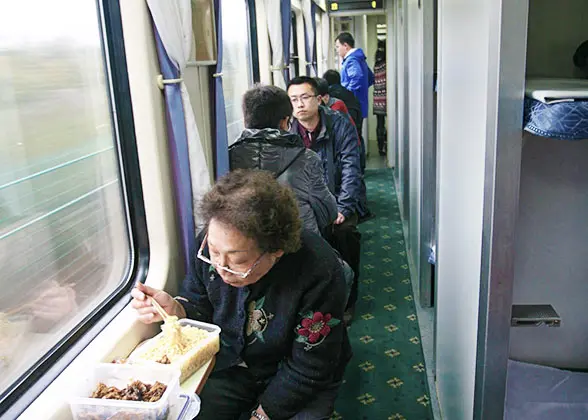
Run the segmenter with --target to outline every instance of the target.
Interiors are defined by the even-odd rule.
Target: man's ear
[[[283,250],[279,250],[275,252],[270,254],[271,257],[275,259],[279,259],[280,258],[284,255],[284,251]]]

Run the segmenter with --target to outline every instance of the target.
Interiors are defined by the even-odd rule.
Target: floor
[[[393,171],[386,168],[385,158],[373,155],[368,161],[366,180],[370,209],[376,214],[376,218],[359,225],[362,236],[362,270],[360,278],[360,294],[353,323],[348,331],[354,351],[354,356],[347,368],[345,380],[340,392],[332,420],[349,419],[434,420],[432,403],[436,406],[436,398],[431,399],[429,382],[431,378],[427,372],[419,321],[419,317],[423,315],[425,323],[431,322],[430,313],[422,312],[417,308],[406,255],[403,229],[394,188]],[[431,342],[432,332],[428,330],[427,345]]]
[[[429,389],[436,391],[434,372],[435,367],[434,362],[434,308],[424,308],[417,302],[420,302],[418,294],[418,280],[411,276],[411,280],[413,285],[413,290],[421,336],[421,342],[423,350],[428,381]],[[379,169],[388,168],[387,159],[376,154],[367,157],[367,169]],[[435,420],[441,420],[440,410],[436,392],[430,392],[432,410]],[[405,235],[407,232],[407,228],[404,224]]]

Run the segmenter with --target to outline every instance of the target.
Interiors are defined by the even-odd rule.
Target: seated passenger
[[[361,121],[361,106],[358,100],[353,93],[342,86],[339,72],[336,70],[327,70],[323,75],[323,77],[327,82],[329,86],[329,95],[343,101],[347,108],[350,115],[356,124]]]
[[[304,227],[316,233],[325,234],[327,227],[333,224],[337,216],[337,205],[334,197],[329,190],[324,181],[321,161],[317,154],[311,150],[305,148],[301,137],[297,134],[288,132],[292,111],[290,99],[285,91],[279,87],[268,85],[256,85],[244,94],[242,106],[246,128],[236,142],[229,147],[231,169],[260,169],[272,172],[278,181],[291,187],[295,193]]]
[[[293,133],[299,133],[303,138],[305,146],[317,152],[320,156],[329,189],[333,192],[337,200],[338,214],[332,236],[329,241],[334,248],[338,250],[354,272],[355,277],[348,305],[349,309],[347,319],[351,319],[358,292],[357,287],[360,263],[360,234],[357,229],[358,219],[358,204],[361,193],[360,159],[358,146],[358,133],[346,116],[322,106],[316,82],[313,78],[302,76],[291,80],[288,86],[288,94],[292,103],[295,119],[290,130]]]
[[[348,116],[350,121],[355,128],[355,123],[353,119],[350,115],[345,103],[341,100],[334,97],[330,96],[328,82],[324,79],[315,77],[315,82],[316,80],[319,95],[323,104],[332,110],[340,112]],[[361,146],[358,134],[358,146],[362,147]]]
[[[361,150],[360,155],[360,166],[362,175],[365,175],[366,157],[365,148],[366,144],[362,136],[363,118],[362,116],[361,105],[357,97],[352,92],[341,85],[341,77],[338,71],[334,70],[328,70],[322,75],[329,85],[329,95],[343,101],[348,109],[350,115],[354,122],[358,133]],[[362,176],[360,193],[358,205],[358,210],[359,224],[376,216],[368,209],[367,194],[367,189],[364,180]]]
[[[193,275],[185,279],[177,298],[139,283],[132,293],[132,305],[139,312],[139,319],[146,323],[162,321],[146,296],[152,296],[169,314],[216,324],[221,328],[221,347],[214,370],[200,394],[202,405],[198,419],[233,420],[246,413],[246,418],[254,417],[252,410],[267,419],[326,419],[332,414],[334,404],[351,351],[346,329],[341,321],[344,313],[345,289],[340,265],[332,248],[318,235],[302,229],[295,198],[291,190],[278,182],[267,171],[235,170],[222,178],[201,200],[201,216],[206,229],[198,235],[199,252],[193,262]]]
[[[347,107],[343,101],[334,97],[330,96],[329,91],[329,87],[328,83],[325,79],[321,78],[315,77],[315,82],[316,80],[319,95],[324,105],[328,107],[332,110],[341,112],[349,116],[349,112]],[[350,120],[355,127],[354,121],[350,116]]]
[[[326,178],[327,184],[336,197],[339,214],[335,223],[338,225],[347,220],[352,223],[357,217],[357,208],[360,185],[360,173],[358,143],[358,134],[348,118],[325,107],[319,106],[322,104],[316,81],[312,78],[305,76],[301,76],[290,80],[288,87],[288,94],[293,106],[294,120],[289,132],[300,134],[306,147],[317,152],[321,159],[323,167],[323,173]]]

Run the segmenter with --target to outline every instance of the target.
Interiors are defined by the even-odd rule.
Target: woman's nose
[[[217,264],[224,267],[228,267],[228,259],[226,255],[220,254],[219,254],[216,260]]]

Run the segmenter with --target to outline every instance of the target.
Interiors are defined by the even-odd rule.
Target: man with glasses
[[[289,132],[300,134],[306,147],[316,151],[321,158],[323,175],[327,184],[337,201],[338,215],[329,241],[341,254],[343,258],[351,267],[355,273],[354,282],[348,304],[347,320],[350,321],[357,296],[357,282],[359,271],[360,249],[360,234],[357,228],[358,219],[357,210],[360,191],[361,173],[357,131],[346,116],[322,106],[316,81],[312,77],[301,76],[291,80],[288,86],[288,94],[293,107],[294,121]]]

